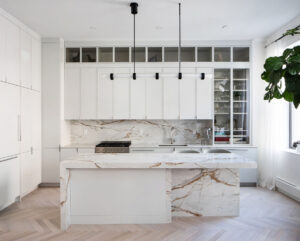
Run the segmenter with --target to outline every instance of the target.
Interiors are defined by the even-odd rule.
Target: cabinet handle
[[[30,149],[31,155],[33,155],[33,151],[34,151],[32,146]]]
[[[205,73],[201,73],[201,80],[204,80],[205,78]]]

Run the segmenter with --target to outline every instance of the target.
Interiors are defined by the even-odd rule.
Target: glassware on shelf
[[[250,144],[249,131],[249,69],[233,69],[233,144]]]
[[[214,107],[215,115],[214,119],[215,133],[215,144],[229,144],[231,135],[230,126],[230,116],[231,118],[230,101],[231,96],[230,87],[230,69],[216,69],[214,74],[215,78],[215,89],[214,100],[215,100]]]

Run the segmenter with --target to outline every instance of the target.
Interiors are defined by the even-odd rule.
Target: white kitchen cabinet
[[[146,119],[146,97],[145,99],[146,93],[146,79],[141,77],[139,77],[139,73],[143,73],[147,71],[143,69],[138,69],[137,72],[137,77],[135,80],[131,78],[130,89],[131,87],[130,94],[130,119]]]
[[[157,79],[153,78],[148,78],[150,79],[146,79],[146,111],[147,111],[146,115],[147,119],[163,119],[163,82],[162,78]]]
[[[126,73],[124,74],[129,74],[129,70],[123,70],[124,71],[120,72],[116,73],[116,77],[113,81],[113,119],[129,119],[130,115],[130,77],[121,77],[123,76],[118,77],[118,73],[120,75]]]
[[[164,85],[163,90],[164,88],[164,119],[179,119],[179,79],[176,77],[164,77],[163,79]],[[167,69],[165,68],[162,73],[173,74],[177,77],[178,71],[179,70],[173,69]]]
[[[20,28],[9,21],[7,19],[5,22],[6,30],[5,34],[6,38],[5,45],[5,63],[6,61],[5,70],[6,68],[5,80],[10,83],[12,83],[18,85],[20,84],[20,33]]]
[[[80,68],[74,68],[76,67],[72,68],[66,68],[65,71],[65,76],[64,97],[64,111],[65,119],[70,119],[68,120],[76,119],[80,119],[80,82],[81,72]]]
[[[6,37],[5,35],[6,27],[5,23],[6,23],[5,19],[1,16],[0,17],[0,81],[5,81],[5,75],[6,71],[5,64],[6,64],[5,57],[5,48],[6,40],[5,42]]]
[[[33,38],[31,39],[32,49],[31,47],[32,53],[31,51],[32,59],[32,66],[31,64],[32,69],[31,73],[32,77],[32,89],[39,91],[41,91],[41,43],[40,41]]]
[[[97,80],[98,76],[96,68],[82,68],[81,71],[81,77],[80,92],[81,90],[80,99],[80,119],[96,119],[97,117]]]
[[[21,48],[21,55],[20,53],[21,61],[20,65],[21,67],[20,76],[21,82],[21,86],[28,88],[31,88],[32,86],[32,78],[31,74],[32,68],[32,56],[31,58],[32,53],[32,49],[31,36],[27,33],[25,31],[21,30],[21,40],[20,44]]]
[[[41,93],[36,91],[31,91],[31,114],[32,136],[32,148],[40,150],[41,148],[41,140],[42,132],[41,127],[42,129],[41,122]]]
[[[0,184],[1,182],[0,189],[0,211],[5,208],[14,203],[17,197],[20,196],[20,171],[19,160],[18,156],[15,156],[8,159],[5,161],[0,162]]]
[[[197,119],[212,119],[213,117],[213,70],[208,68],[197,68],[197,74],[201,77],[197,77],[197,83],[196,81],[197,88],[196,101],[197,111],[196,116],[197,114]]]
[[[26,195],[35,189],[37,186],[34,181],[34,176],[37,175],[33,172],[35,171],[34,161],[32,157],[32,153],[30,152],[25,152],[27,153],[22,153],[18,156],[20,156],[21,172],[21,181],[20,179],[21,187],[21,197],[25,196]]]
[[[21,139],[20,147],[20,151],[21,153],[30,152],[32,147],[32,134],[34,126],[32,124],[33,117],[32,119],[33,111],[32,107],[33,105],[33,101],[32,90],[24,88],[21,88],[21,135],[20,139]]]
[[[19,146],[20,124],[20,117],[19,113],[20,109],[20,87],[5,83],[0,82],[0,112],[1,116],[0,121],[0,147],[1,145],[0,152],[0,158],[8,156],[15,155],[19,153]]]
[[[196,79],[198,78],[187,76],[190,74],[195,74],[195,68],[185,68],[181,70],[183,71],[182,79],[179,81],[180,85],[180,98],[179,96],[180,102],[180,119],[195,119],[196,115]]]
[[[98,119],[113,119],[113,80],[110,79],[110,73],[113,73],[113,69],[105,68],[101,69],[99,69],[98,74],[98,102],[97,106],[98,110],[97,112],[98,116]]]

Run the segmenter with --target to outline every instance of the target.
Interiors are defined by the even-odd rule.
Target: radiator
[[[288,196],[293,199],[294,199],[299,202],[300,202],[300,187],[293,184],[279,177],[277,177],[275,181],[275,184],[278,191]]]

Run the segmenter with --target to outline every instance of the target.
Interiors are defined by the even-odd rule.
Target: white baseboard
[[[276,177],[276,179],[275,184],[278,191],[282,193],[299,202],[300,202],[300,187],[293,184],[279,177]]]

